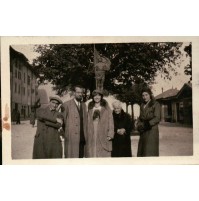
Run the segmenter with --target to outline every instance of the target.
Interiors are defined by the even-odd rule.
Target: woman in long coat
[[[121,103],[120,101],[116,101],[112,103],[113,107],[113,114],[114,124],[114,128],[115,136],[114,134],[113,144],[112,157],[130,157],[132,156],[131,147],[131,143],[130,134],[133,128],[131,119],[130,115],[124,112],[122,108]]]
[[[148,88],[146,88],[142,90],[142,94],[143,102],[141,105],[140,114],[140,116],[138,120],[138,129],[140,133],[140,137],[138,147],[138,151],[137,156],[139,157],[152,156],[159,156],[159,132],[158,125],[160,121],[161,115],[161,111],[159,103],[154,99],[151,90]]]
[[[111,157],[112,145],[112,140],[114,136],[114,126],[112,112],[108,104],[103,98],[103,94],[102,92],[98,90],[94,90],[92,94],[93,99],[88,105],[88,126],[87,145],[86,143],[87,151],[87,157]]]

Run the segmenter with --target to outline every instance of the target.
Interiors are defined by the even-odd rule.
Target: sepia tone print
[[[84,158],[85,161],[97,163],[107,161],[121,163],[121,158],[127,163],[140,163],[145,159],[146,163],[170,163],[173,156],[180,160],[185,157],[193,159],[195,155],[194,150],[194,134],[193,125],[194,121],[193,104],[193,80],[192,73],[193,63],[192,59],[193,49],[193,42],[191,38],[159,41],[152,38],[148,40],[137,41],[130,37],[126,40],[112,41],[107,36],[107,41],[100,41],[100,36],[95,42],[91,39],[79,41],[73,37],[71,41],[67,38],[57,43],[53,40],[40,43],[33,40],[28,44],[20,43],[10,43],[8,39],[5,44],[9,60],[10,92],[11,129],[10,138],[10,160],[16,162],[20,160],[31,159],[33,163],[37,163],[38,159],[44,163],[49,163],[49,160],[40,159],[51,159],[53,164],[58,158],[60,163],[69,163],[72,159]]]

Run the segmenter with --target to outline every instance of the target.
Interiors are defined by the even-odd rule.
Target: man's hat
[[[57,96],[51,96],[49,97],[50,101],[52,100],[56,100],[57,101],[61,104],[63,104],[63,101]]]
[[[100,90],[97,89],[92,92],[92,96],[94,96],[98,94],[102,95],[103,97],[103,92]]]

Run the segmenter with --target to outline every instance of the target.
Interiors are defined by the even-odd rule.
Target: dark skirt
[[[116,133],[114,137],[112,145],[113,145],[112,153],[112,157],[132,157],[131,146],[131,140],[129,135],[120,135]]]

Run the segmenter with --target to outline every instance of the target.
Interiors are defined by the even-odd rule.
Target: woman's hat
[[[61,104],[63,104],[63,101],[57,96],[51,96],[49,97],[50,101],[52,100],[56,100],[57,101]]]
[[[92,96],[96,96],[97,94],[101,94],[99,95],[103,96],[103,92],[100,90],[97,89],[92,92]]]

